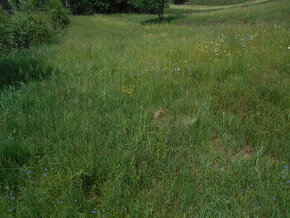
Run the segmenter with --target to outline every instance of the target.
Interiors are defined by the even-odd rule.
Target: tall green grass
[[[154,15],[101,15],[77,17],[72,18],[72,25],[61,43],[49,45],[39,52],[46,57],[46,64],[59,69],[59,73],[52,73],[46,79],[24,83],[19,87],[7,87],[2,89],[0,99],[0,161],[1,165],[0,216],[45,217],[165,217],[219,216],[288,217],[289,187],[289,74],[289,30],[287,22],[289,16],[286,10],[279,10],[290,6],[286,0],[271,3],[244,8],[198,13],[184,13],[170,23],[158,24],[146,21],[154,19]],[[167,17],[180,13],[180,10],[170,10]],[[216,15],[220,22],[213,20]]]
[[[0,89],[4,88],[3,87],[12,85],[16,86],[23,82],[27,82],[33,80],[41,80],[46,78],[50,76],[54,72],[58,71],[54,69],[54,67],[47,64],[43,57],[38,53],[35,54],[31,51],[24,50],[24,51],[15,52],[7,55],[3,55],[0,59]]]

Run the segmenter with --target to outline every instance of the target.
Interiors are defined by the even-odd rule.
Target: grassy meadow
[[[187,8],[170,8],[166,11],[164,23],[159,24],[155,15],[118,14],[71,17],[71,25],[64,35],[59,36],[56,42],[36,47],[24,52],[22,62],[11,58],[9,64],[0,64],[2,72],[15,71],[17,67],[41,73],[41,77],[26,78],[24,73],[16,82],[11,77],[9,85],[1,85],[0,92],[0,217],[289,217],[289,126],[290,90],[289,81],[290,40],[289,20],[290,3],[286,0],[277,0],[241,7],[208,9],[191,6]]]

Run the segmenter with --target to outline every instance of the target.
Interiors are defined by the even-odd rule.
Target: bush
[[[57,28],[58,26],[63,28],[65,26],[69,24],[70,22],[68,15],[68,11],[63,7],[62,3],[58,0],[50,0],[47,5],[47,9],[51,17],[52,22],[54,27]]]
[[[30,15],[20,12],[16,12],[13,16],[3,13],[0,19],[1,23],[0,28],[1,35],[0,48],[0,53],[6,53],[12,50],[17,49],[29,48],[32,43],[38,43],[49,40],[52,36],[55,30],[46,22],[45,16],[37,15]]]
[[[55,33],[59,30],[63,28],[70,23],[67,11],[63,8],[62,3],[58,0],[51,0],[46,3],[45,6],[38,7],[39,3],[37,2],[39,1],[30,0],[26,1],[23,1],[18,5],[19,9],[18,11],[14,11],[14,14],[9,14],[0,8],[0,54],[7,53],[13,50],[18,49],[29,48],[33,44],[44,42],[50,40]]]
[[[6,38],[6,23],[8,23],[8,14],[3,10],[1,6],[0,7],[0,36],[3,36],[1,37],[0,38],[0,55],[2,50],[3,51],[5,49],[4,46],[6,43],[5,44]]]
[[[0,8],[0,89],[8,85],[14,85],[21,82],[25,82],[31,80],[44,78],[52,72],[52,68],[50,66],[46,66],[38,57],[35,57],[26,50],[34,44],[39,44],[51,40],[58,30],[69,24],[69,19],[67,11],[63,8],[62,3],[58,0],[51,0],[44,4],[44,1],[36,0],[24,0],[14,8],[19,8],[13,11],[13,14],[8,14],[7,12]]]

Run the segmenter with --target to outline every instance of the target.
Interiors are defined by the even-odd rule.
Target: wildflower
[[[13,207],[9,209],[9,212],[12,212],[14,209],[14,207]]]
[[[286,174],[286,171],[282,171],[282,174]]]
[[[29,169],[27,173],[30,174],[33,172],[30,170]]]
[[[44,173],[43,176],[45,177],[49,174],[46,173]]]
[[[189,209],[192,210],[193,210],[193,207],[191,205]]]
[[[273,200],[276,201],[277,200],[276,197],[273,197]]]
[[[283,180],[285,177],[285,175],[280,176],[282,177]]]
[[[130,86],[123,85],[122,90],[123,93],[130,95],[132,94],[135,88],[135,86],[134,85]]]
[[[74,200],[74,203],[77,203],[78,201],[79,200]]]
[[[288,170],[288,166],[286,165],[284,165],[283,168],[287,170]]]
[[[11,196],[14,194],[11,192],[8,194]]]
[[[98,212],[96,210],[92,210],[92,214],[96,214]]]
[[[193,147],[193,145],[191,144],[188,146]]]
[[[247,212],[245,211],[241,212],[245,215],[247,215]]]
[[[253,187],[255,185],[252,184],[249,186]]]
[[[48,171],[48,169],[46,168],[43,170]]]
[[[260,210],[261,208],[261,206],[258,206],[257,209]]]
[[[16,198],[13,196],[9,199],[14,200]]]
[[[123,204],[121,208],[124,209],[125,208]]]

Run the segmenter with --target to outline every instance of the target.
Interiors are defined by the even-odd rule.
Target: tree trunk
[[[165,0],[162,0],[162,2],[161,6],[158,11],[159,18],[159,22],[162,22],[163,21],[163,17],[164,11]]]
[[[163,12],[161,11],[160,10],[158,15],[159,17],[159,22],[162,22],[163,18]]]

